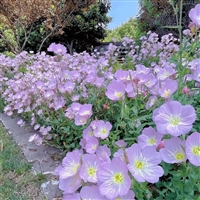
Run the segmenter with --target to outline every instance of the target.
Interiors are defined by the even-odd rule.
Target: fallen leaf
[[[29,151],[30,151],[34,152],[38,150],[36,149],[30,149],[29,147]]]

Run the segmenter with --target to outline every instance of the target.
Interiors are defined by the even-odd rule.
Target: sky
[[[109,29],[113,29],[119,26],[123,23],[127,21],[131,17],[135,17],[138,13],[138,0],[111,0],[111,8],[108,14],[111,18],[112,16],[112,21],[108,26]]]

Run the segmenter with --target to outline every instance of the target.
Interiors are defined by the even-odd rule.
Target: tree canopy
[[[164,28],[164,26],[176,26],[178,22],[179,24],[180,6],[180,0],[139,0],[140,8],[140,10],[138,18],[139,26],[142,28],[140,29],[146,32],[150,30],[157,33],[160,36],[170,33],[171,33],[176,36],[178,36],[178,31],[177,29],[169,28]],[[191,8],[193,8],[198,2],[199,4],[199,0],[183,0],[182,21],[182,25],[183,29],[187,29],[190,21],[188,14]],[[177,18],[176,15],[176,11],[177,13]]]
[[[111,42],[114,38],[118,41],[122,41],[123,38],[126,37],[133,39],[136,39],[142,35],[142,32],[140,32],[138,25],[137,19],[134,18],[130,18],[129,20],[116,28],[112,30],[107,30],[107,35],[104,40],[104,42]]]
[[[64,33],[63,29],[67,27],[72,21],[77,12],[82,12],[87,11],[92,4],[99,2],[99,0],[61,0],[57,1],[53,0],[1,0],[0,9],[0,37],[4,40],[11,51],[17,53],[22,51],[25,47],[31,35],[34,31],[38,23],[39,25],[39,32],[41,33],[39,37],[41,38],[40,45],[38,50],[40,50],[47,39],[56,35],[61,35]],[[15,46],[10,42],[5,32],[8,29],[12,30],[13,36],[16,42]],[[21,41],[22,35],[24,39]]]
[[[72,53],[74,48],[77,52],[85,51],[83,50],[91,51],[93,46],[97,45],[100,41],[102,39],[105,37],[106,29],[107,24],[111,21],[107,14],[110,8],[110,6],[109,2],[98,1],[98,2],[89,6],[87,10],[78,10],[74,13],[74,17],[68,25],[62,29],[63,33],[55,35],[52,37],[50,39],[46,44],[47,46],[52,42],[60,43],[64,45],[68,48],[69,53]],[[30,49],[34,49],[34,48],[37,44],[37,40],[33,40],[29,46]],[[38,32],[37,33],[36,35],[40,35],[39,32],[41,32],[40,23],[36,25],[34,25],[38,27],[34,30]]]

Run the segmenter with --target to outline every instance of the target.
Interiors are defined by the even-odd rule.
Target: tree
[[[60,1],[52,0],[1,0],[0,9],[0,25],[3,27],[0,30],[0,36],[6,43],[12,52],[17,53],[21,52],[25,47],[33,31],[34,26],[38,21],[42,19],[42,23],[40,28],[43,33],[41,42],[38,51],[40,51],[43,45],[48,38],[56,35],[60,35],[64,33],[63,28],[67,26],[72,20],[76,12],[82,9],[86,9],[92,4],[96,2],[95,0],[58,0]],[[7,38],[4,31],[8,29],[12,30],[13,35],[15,39],[17,45],[13,46]],[[22,33],[24,36],[23,44],[20,40]]]
[[[180,14],[179,10],[180,6],[180,0],[139,0],[140,8],[140,10],[138,18],[139,26],[140,26],[142,31],[148,32],[150,30],[157,33],[160,36],[170,33],[174,34],[173,35],[178,37],[178,30],[176,29],[168,28],[164,28],[164,26],[176,26],[179,22],[179,18],[177,18],[175,14],[177,10],[178,17]],[[188,14],[191,8],[193,8],[198,2],[199,4],[199,0],[183,0],[182,20],[182,24],[183,30],[188,28],[188,27],[190,20]],[[174,9],[172,5],[172,3],[174,5]]]
[[[68,51],[72,54],[74,48],[77,52],[81,52],[85,50],[89,52],[91,52],[94,46],[98,44],[105,37],[106,33],[106,28],[111,19],[107,16],[107,14],[110,8],[110,4],[109,1],[99,1],[95,4],[90,5],[87,10],[80,10],[75,13],[76,15],[72,20],[70,24],[63,28],[64,33],[62,35],[58,35],[52,38],[52,42],[58,42],[64,45],[68,48]]]
[[[127,37],[133,39],[137,39],[143,34],[140,30],[138,26],[138,23],[136,18],[130,18],[129,20],[118,27],[112,30],[107,30],[107,35],[105,39],[104,38],[104,42],[111,42],[114,38],[118,41],[122,41],[122,38]]]

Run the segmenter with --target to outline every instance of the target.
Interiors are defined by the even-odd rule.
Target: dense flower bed
[[[85,53],[70,55],[66,53],[66,48],[58,44],[52,44],[47,50],[54,52],[56,56],[50,56],[43,53],[35,55],[23,52],[12,59],[1,54],[0,59],[0,78],[2,98],[5,104],[4,111],[7,115],[19,114],[22,118],[17,122],[21,127],[26,121],[30,121],[35,130],[39,130],[41,135],[34,134],[29,140],[39,145],[43,142],[48,142],[58,147],[68,151],[61,164],[54,172],[60,179],[59,188],[64,191],[64,199],[135,199],[198,199],[200,192],[200,131],[199,122],[200,112],[199,108],[200,56],[199,21],[198,15],[200,8],[200,3],[190,13],[190,17],[193,21],[189,29],[184,31],[185,35],[183,40],[175,39],[171,34],[164,36],[159,40],[156,34],[150,32],[140,39],[140,45],[136,46],[133,40],[124,37],[123,46],[129,45],[131,49],[123,64],[117,63],[117,47],[112,43],[103,57],[95,53],[91,55]]]

